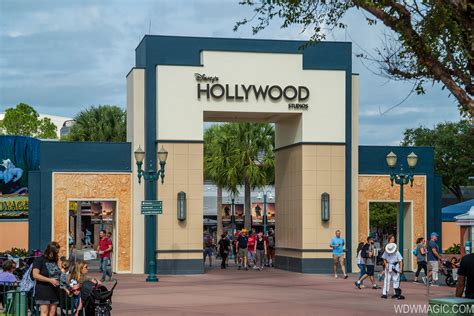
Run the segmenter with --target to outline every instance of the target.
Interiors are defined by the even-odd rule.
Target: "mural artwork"
[[[28,172],[38,170],[39,166],[39,140],[30,137],[14,136],[0,136],[0,219],[17,218],[27,218],[29,209],[28,204],[28,196],[29,192],[28,185]]]

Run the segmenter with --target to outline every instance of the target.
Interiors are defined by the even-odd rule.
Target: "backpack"
[[[206,239],[206,247],[212,247],[213,243],[212,239],[213,238],[209,237],[207,238]]]
[[[21,292],[28,292],[35,287],[36,283],[36,280],[32,280],[31,275],[33,264],[31,264],[25,273],[21,281],[20,282],[20,288]]]
[[[418,248],[414,248],[412,252],[413,254],[413,255],[417,256],[418,252]]]
[[[361,250],[361,257],[365,259],[369,258],[368,251],[368,245],[364,245],[362,249]]]
[[[273,236],[271,235],[269,235],[268,238],[268,245],[270,248],[274,248],[275,246],[275,240]]]

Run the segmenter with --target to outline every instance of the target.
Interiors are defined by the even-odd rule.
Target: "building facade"
[[[433,149],[362,146],[358,145],[358,76],[352,73],[351,43],[323,42],[303,48],[304,42],[294,41],[256,40],[159,36],[145,36],[136,50],[136,64],[127,76],[127,144],[41,142],[40,167],[30,178],[30,247],[41,247],[52,238],[66,247],[70,216],[65,215],[70,201],[111,200],[116,201],[114,240],[117,246],[114,268],[118,272],[145,273],[146,222],[140,211],[140,203],[154,194],[163,202],[163,214],[157,216],[157,244],[158,272],[164,274],[203,273],[202,245],[204,200],[203,157],[203,122],[267,122],[275,124],[276,176],[275,180],[276,238],[276,267],[306,273],[326,273],[332,270],[331,250],[328,243],[336,230],[341,230],[346,242],[347,268],[356,270],[355,251],[359,240],[365,239],[369,232],[369,209],[371,201],[398,202],[398,187],[390,187],[389,170],[385,163],[385,155],[393,151],[402,159],[413,150],[419,158],[413,187],[406,187],[404,223],[405,249],[410,250],[418,236],[425,236],[432,231],[440,231],[440,183],[433,170]],[[156,189],[144,181],[139,184],[132,152],[140,146],[146,151],[145,165],[158,166],[156,151],[163,146],[169,152],[164,183],[158,183]],[[178,192],[186,192],[187,215],[184,221],[177,220]],[[321,198],[323,194],[330,194],[330,219],[321,219]]]

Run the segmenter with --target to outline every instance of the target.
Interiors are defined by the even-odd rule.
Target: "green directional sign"
[[[162,201],[156,200],[146,200],[141,202],[141,214],[144,215],[155,215],[162,214],[163,210],[162,203]]]

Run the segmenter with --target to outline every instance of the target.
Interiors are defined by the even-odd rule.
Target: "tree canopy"
[[[313,0],[280,0],[266,1],[244,0],[240,4],[253,7],[255,17],[237,22],[233,30],[248,23],[253,23],[252,30],[254,34],[266,28],[275,19],[280,20],[282,29],[292,25],[299,25],[304,30],[310,30],[312,34],[310,42],[319,41],[325,38],[326,29],[346,28],[343,18],[347,10],[358,9],[371,14],[366,19],[370,25],[381,22],[390,30],[381,46],[376,50],[375,55],[365,52],[359,55],[376,63],[381,74],[393,79],[413,81],[415,92],[423,94],[425,85],[430,82],[441,82],[457,100],[462,112],[474,118],[474,22],[474,2],[463,0],[421,0],[407,1],[385,0],[381,1],[359,0],[337,1]]]
[[[0,133],[8,135],[29,136],[44,139],[57,139],[57,129],[54,123],[48,118],[39,118],[39,115],[33,107],[24,103],[18,103],[15,108],[6,109],[4,119],[0,123]]]
[[[404,140],[400,143],[404,146],[430,146],[434,147],[435,153],[435,171],[442,176],[442,182],[443,186],[454,194],[460,202],[464,200],[461,187],[469,184],[469,176],[474,175],[474,167],[472,164],[474,157],[474,129],[468,120],[462,120],[458,122],[445,122],[437,124],[433,129],[421,126],[413,129],[406,129],[404,133]]]
[[[68,140],[77,141],[93,141],[116,142],[126,141],[126,112],[119,107],[111,105],[101,105],[96,107],[92,106],[88,109],[81,111],[74,117],[75,123],[72,127],[68,136]]]
[[[369,210],[370,228],[375,229],[378,237],[386,236],[390,234],[396,235],[397,231],[397,207],[396,203],[388,202],[371,202],[369,206]]]
[[[245,192],[245,227],[249,229],[251,217],[250,213],[251,205],[250,193],[252,189],[262,187],[274,182],[274,129],[272,125],[265,123],[227,123],[229,124],[215,125],[205,131],[204,140],[205,140],[204,151],[204,168],[205,178],[213,181],[217,186],[225,188],[234,194],[238,194],[238,187],[243,184]]]

